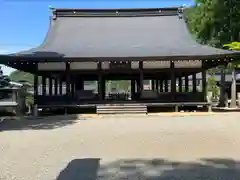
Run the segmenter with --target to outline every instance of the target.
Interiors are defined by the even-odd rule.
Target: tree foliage
[[[226,44],[222,47],[227,47],[228,49],[236,51],[240,51],[240,42],[233,42],[229,44]]]
[[[208,91],[212,92],[212,99],[217,99],[219,96],[219,87],[217,86],[217,82],[215,77],[209,77],[207,81],[207,85]]]
[[[30,83],[33,84],[34,80],[34,76],[32,74],[21,71],[17,71],[19,70],[12,72],[9,77],[10,77],[11,80],[17,82],[21,81],[25,81]]]
[[[240,51],[240,42],[233,42],[229,44],[226,44],[222,47],[226,47],[230,50],[236,51]],[[231,70],[231,71],[235,69],[236,68],[240,68],[240,66],[239,61],[234,61],[236,62],[228,63],[227,69]]]
[[[1,90],[4,88],[9,86],[10,84],[10,80],[8,76],[3,75],[3,73],[1,69],[1,66],[0,68],[0,90],[1,88],[0,93],[0,99],[3,99],[9,96],[8,92]]]
[[[1,69],[1,66],[0,69],[0,88],[2,88],[6,87],[10,85],[10,80],[8,76],[3,75],[3,73]]]
[[[189,29],[197,40],[203,44],[207,44],[215,47],[222,48],[227,48],[231,50],[239,50],[240,32],[240,0],[195,0],[195,6],[186,9],[185,13],[188,24]],[[233,67],[239,66],[239,62],[229,63],[226,69],[225,68],[225,73],[233,71]],[[222,67],[219,67],[208,70],[208,73],[213,74],[221,72]]]
[[[190,30],[201,43],[208,44],[213,46],[222,48],[223,44],[227,44],[227,43],[235,41],[239,41],[240,37],[240,4],[239,0],[195,0],[195,6],[191,8],[187,9],[187,20]]]

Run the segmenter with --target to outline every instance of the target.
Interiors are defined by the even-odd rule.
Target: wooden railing
[[[36,101],[37,99],[37,104],[42,105],[61,105],[74,104],[103,103],[109,101],[106,99],[103,101],[99,100],[99,98],[98,94],[94,94],[94,95],[85,96],[83,97],[75,95],[74,96],[70,95],[69,96],[65,95],[42,96],[42,95],[37,96]],[[190,92],[186,93],[178,92],[174,93],[166,92],[161,92],[163,93],[159,93],[157,97],[153,98],[143,98],[139,96],[137,96],[131,101],[134,102],[145,102],[143,101],[150,102],[166,103],[171,102],[204,102],[204,96],[202,92]],[[125,101],[129,101],[131,100],[127,100]]]

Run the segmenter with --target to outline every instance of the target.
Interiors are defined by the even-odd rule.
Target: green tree
[[[1,89],[9,86],[10,84],[10,80],[8,76],[3,75],[3,71],[1,70],[1,66],[0,69],[0,99],[2,99],[8,97],[8,92],[7,92],[3,90],[1,90]]]
[[[187,20],[190,30],[201,43],[208,44],[217,47],[221,47],[230,41],[239,41],[240,23],[240,5],[239,0],[195,0],[195,6],[186,10]]]
[[[240,51],[240,42],[233,42],[229,44],[225,44],[223,47],[227,47],[228,49],[230,49],[230,50],[234,50],[234,51]],[[239,20],[240,21],[240,20]],[[240,23],[240,22],[239,23]]]
[[[217,82],[215,78],[213,77],[209,77],[207,83],[207,85],[208,91],[212,92],[212,99],[217,99],[219,96],[219,87],[217,86]]]
[[[201,42],[201,43],[210,45],[215,47],[222,48],[224,45],[232,50],[239,50],[240,32],[240,5],[239,0],[195,0],[195,6],[186,10],[186,14],[189,30],[194,34],[195,38]],[[232,71],[233,80],[232,89],[232,103],[231,107],[236,105],[235,99],[236,93],[235,81],[236,83],[236,75],[234,66],[236,66],[236,63],[230,63],[225,70],[221,67],[214,69],[208,70],[213,74],[220,71],[222,75],[227,71]],[[229,42],[234,42],[230,44]]]
[[[34,76],[32,74],[21,71],[15,70],[17,71],[12,72],[9,77],[10,77],[11,80],[17,82],[21,81],[25,81],[30,83],[33,84],[34,82]]]
[[[229,63],[227,68],[232,70],[232,76],[231,93],[231,107],[236,107],[236,98],[237,100],[236,95],[236,72],[235,68],[239,67],[239,62],[235,61],[234,63]],[[240,51],[240,42],[233,42],[229,44],[225,44],[224,47],[228,47],[230,51],[231,50],[236,51]]]
[[[0,67],[0,88],[3,88],[10,85],[10,80],[8,76],[3,75],[3,71],[1,69],[1,65]]]

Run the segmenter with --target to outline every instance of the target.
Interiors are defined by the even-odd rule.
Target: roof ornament
[[[49,8],[52,12],[52,19],[55,20],[57,19],[56,12],[56,8],[55,8],[50,5],[48,6]]]
[[[183,19],[183,17],[184,5],[178,8],[178,13],[179,19]]]
[[[183,12],[186,6],[185,4],[183,5],[178,8],[178,15],[179,19],[183,19]]]
[[[50,5],[48,6],[50,10],[54,10],[55,8],[52,6]]]

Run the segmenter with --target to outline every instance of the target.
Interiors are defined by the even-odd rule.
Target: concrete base
[[[212,112],[212,105],[209,105],[208,108],[208,112]]]

